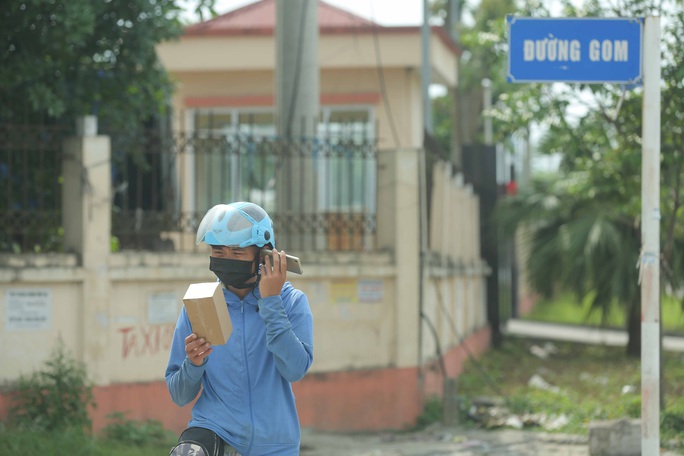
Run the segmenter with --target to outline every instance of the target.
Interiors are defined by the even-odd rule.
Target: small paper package
[[[211,282],[207,283],[199,283],[191,284],[188,288],[183,299],[183,302],[192,326],[192,330],[199,338],[204,338],[212,345],[221,345],[226,343],[232,331],[232,324],[220,282]]]

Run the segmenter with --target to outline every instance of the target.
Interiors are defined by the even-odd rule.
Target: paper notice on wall
[[[167,324],[176,323],[180,310],[181,302],[177,294],[173,292],[163,292],[159,293],[153,293],[149,294],[147,299],[148,321],[149,324]]]
[[[357,289],[357,280],[341,280],[339,281],[332,281],[330,285],[330,299],[332,303],[339,304],[354,304],[358,302]]]
[[[22,330],[45,330],[51,328],[51,323],[52,297],[50,289],[7,289],[5,296],[5,329],[9,331]]]
[[[359,280],[358,285],[358,296],[359,302],[375,303],[383,301],[384,293],[384,284],[383,280],[377,280],[367,279],[365,280]]]

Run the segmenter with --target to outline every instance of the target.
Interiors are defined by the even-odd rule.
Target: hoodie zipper
[[[249,368],[246,344],[246,334],[247,330],[246,319],[244,312],[244,300],[241,300],[241,313],[243,330],[242,333],[242,343],[243,355],[245,362],[245,370],[247,378],[247,385],[249,414],[251,425],[251,434],[248,447],[246,454],[250,454],[254,439],[255,434],[252,401],[251,381],[249,372]]]

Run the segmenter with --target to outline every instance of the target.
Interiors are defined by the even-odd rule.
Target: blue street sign
[[[526,82],[562,82],[642,84],[642,52],[643,18],[534,18],[507,16],[508,40],[508,67],[507,78],[509,82],[519,83]]]

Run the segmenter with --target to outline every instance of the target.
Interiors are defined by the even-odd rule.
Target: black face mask
[[[210,257],[210,265],[209,269],[213,272],[226,287],[229,286],[236,288],[252,288],[256,286],[256,283],[245,284],[245,282],[256,275],[253,269],[254,262],[222,258]]]

